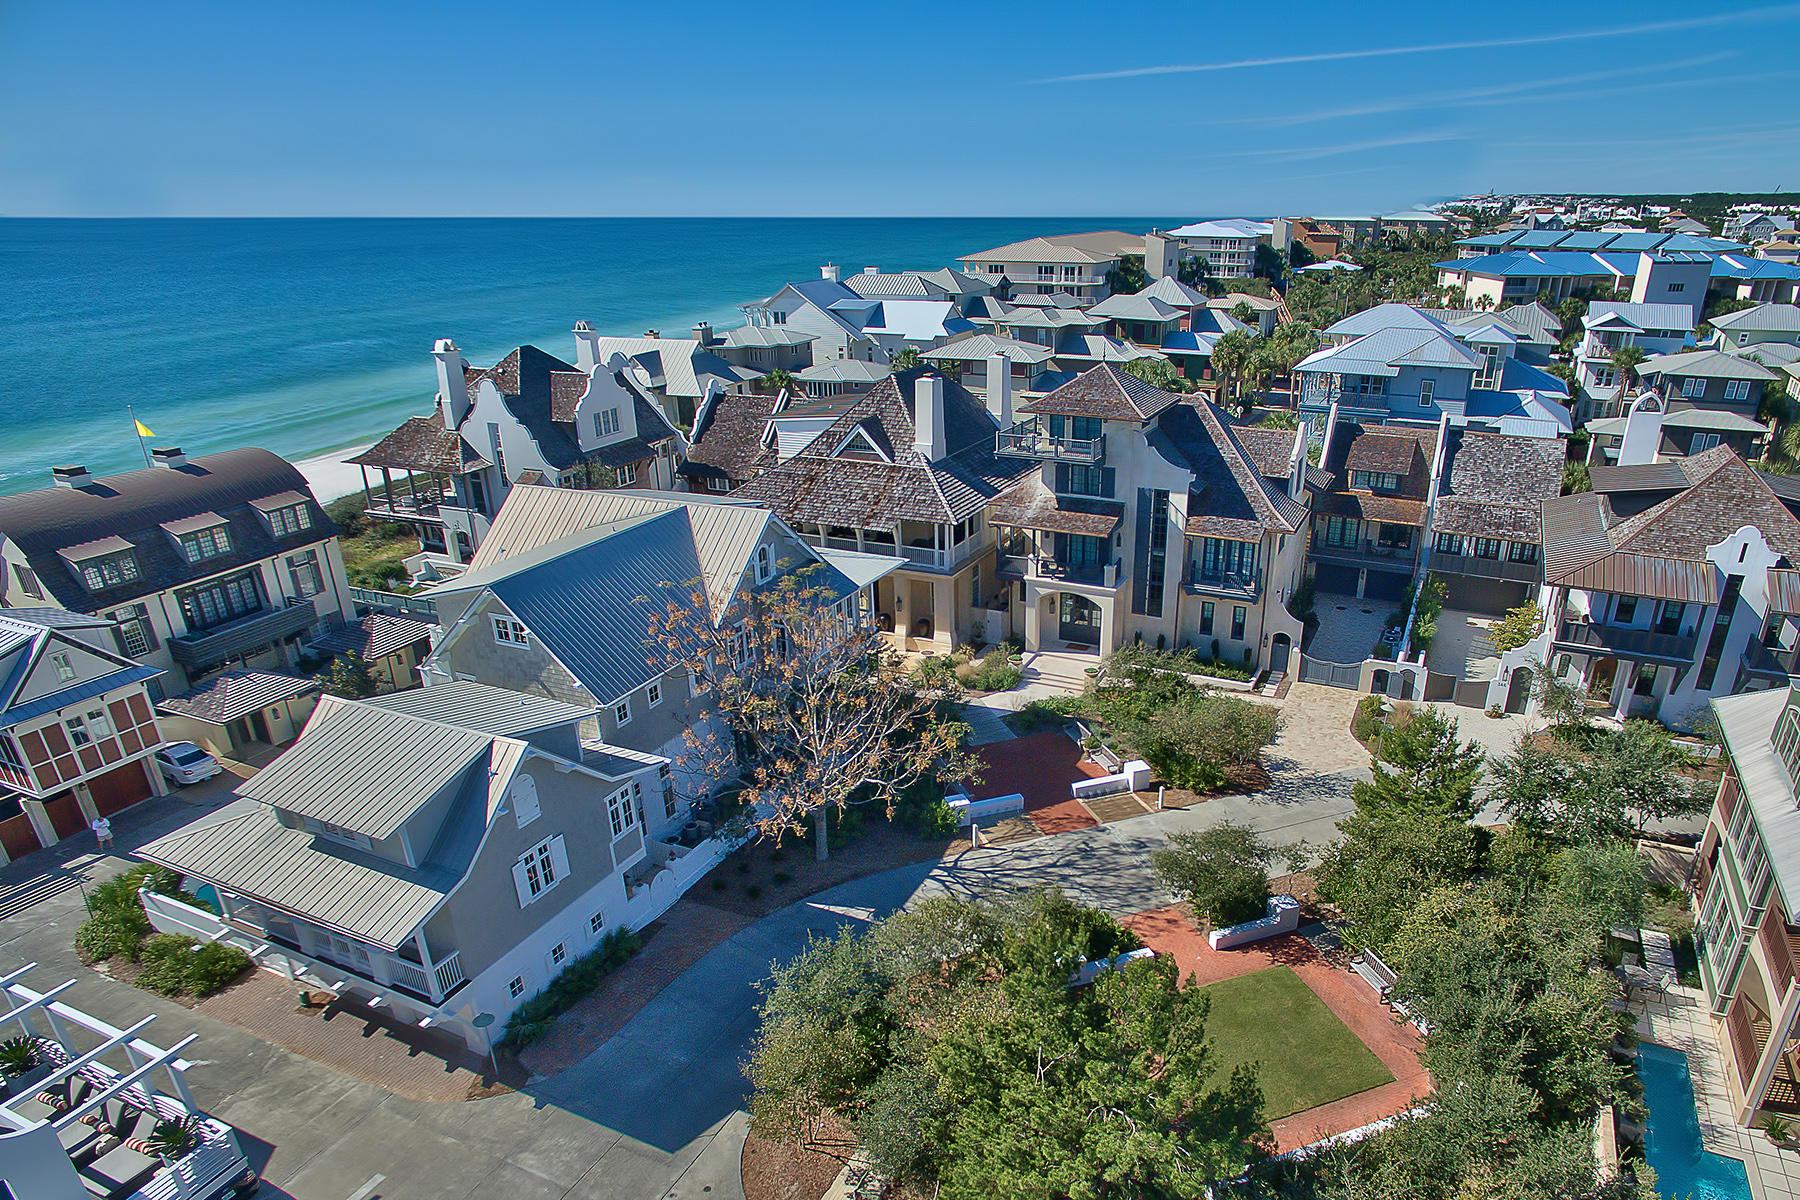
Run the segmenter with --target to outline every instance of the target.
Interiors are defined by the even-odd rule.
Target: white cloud
[[[1037,81],[1045,83],[1085,82],[1164,75],[1227,71],[1289,65],[1468,50],[1520,47],[1680,31],[1725,25],[1791,18],[1800,13],[1800,5],[1783,5],[1595,30],[1579,30],[1511,37],[1312,53],[1194,64],[1169,64],[1064,75]]]

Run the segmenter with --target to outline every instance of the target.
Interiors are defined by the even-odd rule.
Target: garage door
[[[1322,593],[1355,596],[1359,573],[1357,568],[1338,565],[1321,564],[1316,567],[1315,576],[1316,591]]]
[[[1365,597],[1371,599],[1398,601],[1404,597],[1411,582],[1410,575],[1368,570],[1365,586]]]
[[[0,794],[0,845],[9,859],[16,859],[41,847],[39,840],[16,795],[10,794]]]
[[[91,780],[89,785],[97,811],[103,815],[110,815],[140,802],[153,793],[141,762],[132,762]]]
[[[46,801],[45,807],[53,828],[59,838],[65,838],[86,828],[86,820],[82,813],[78,802],[72,792],[65,792]]]

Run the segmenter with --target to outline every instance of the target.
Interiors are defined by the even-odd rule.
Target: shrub
[[[181,897],[180,876],[155,864],[144,864],[103,881],[88,894],[86,905],[89,916],[75,934],[75,946],[88,960],[97,962],[117,956],[137,961],[144,942],[153,932],[137,895],[138,889],[147,882],[156,892]]]
[[[0,1076],[11,1077],[20,1076],[38,1066],[41,1060],[37,1038],[27,1035],[19,1035],[0,1042]]]
[[[143,944],[139,958],[141,969],[137,979],[138,986],[169,996],[180,995],[186,989],[190,959],[194,957],[199,942],[187,934],[154,934]]]
[[[1215,926],[1230,925],[1264,916],[1269,895],[1268,870],[1275,856],[1272,847],[1254,828],[1226,821],[1202,832],[1171,835],[1167,848],[1154,852],[1153,862],[1159,881],[1194,905]]]
[[[1067,695],[1029,701],[1014,714],[1012,719],[1014,726],[1028,731],[1043,727],[1059,727],[1084,710],[1085,706],[1081,697]]]
[[[1022,669],[1011,661],[1006,649],[995,649],[983,657],[970,673],[967,680],[969,686],[979,691],[990,692],[1008,691],[1019,686],[1023,677]]]
[[[219,991],[250,967],[251,961],[248,954],[236,946],[218,942],[207,942],[192,953],[187,974],[187,991],[197,997],[204,997]]]
[[[1373,743],[1382,733],[1386,727],[1385,716],[1382,709],[1383,698],[1378,695],[1369,695],[1362,698],[1357,704],[1352,721],[1351,730],[1354,737],[1366,745]]]
[[[778,887],[783,886],[792,881],[792,875],[784,871],[778,871],[773,873],[771,880],[773,885]]]
[[[923,685],[931,687],[944,687],[957,683],[956,663],[951,656],[931,655],[921,659],[913,671]]]
[[[514,1047],[528,1045],[549,1031],[549,1022],[592,992],[602,980],[638,950],[642,943],[639,937],[620,926],[607,933],[595,949],[575,959],[541,991],[519,1006],[508,1019],[502,1039]],[[715,880],[715,886],[722,888],[724,880]]]

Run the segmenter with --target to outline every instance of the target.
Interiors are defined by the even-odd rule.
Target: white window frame
[[[662,690],[660,681],[648,684],[646,688],[647,707],[655,707],[660,705],[662,698]]]
[[[591,937],[599,938],[604,936],[606,925],[604,910],[593,913],[589,918],[588,925]]]
[[[512,617],[500,614],[490,614],[495,643],[522,649],[530,648],[530,631],[519,621]]]
[[[616,473],[619,486],[632,486],[637,482],[638,474],[636,464],[627,464],[618,468]]]
[[[625,697],[615,704],[613,711],[616,726],[621,728],[630,723],[632,719],[632,713],[630,697]]]
[[[766,583],[773,573],[773,547],[765,543],[758,546],[755,553],[755,577],[758,584]]]
[[[1684,377],[1681,381],[1681,395],[1686,398],[1693,398],[1703,396],[1705,389],[1705,379],[1701,377]]]
[[[552,891],[568,877],[569,867],[563,835],[556,834],[538,843],[519,857],[511,867],[521,908],[527,907]]]
[[[550,947],[546,957],[552,971],[559,971],[567,964],[569,957],[566,941],[560,941]]]
[[[1434,401],[1435,381],[1430,379],[1420,380],[1420,390],[1419,401],[1420,407],[1430,407]]]
[[[617,790],[608,796],[606,800],[611,835],[615,840],[626,835],[636,823],[636,812],[631,799],[632,793],[630,785]]]
[[[1748,399],[1750,388],[1750,380],[1735,379],[1727,381],[1723,399],[1729,401],[1740,401]]]
[[[77,676],[70,657],[67,652],[52,653],[51,660],[52,664],[58,675],[59,681],[66,682],[74,680]]]
[[[509,980],[507,985],[510,999],[520,999],[525,995],[526,987],[524,976],[520,974]]]

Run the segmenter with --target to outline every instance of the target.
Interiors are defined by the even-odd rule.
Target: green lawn
[[[1205,986],[1212,1007],[1206,1030],[1220,1069],[1227,1072],[1241,1063],[1255,1063],[1265,1100],[1267,1119],[1274,1120],[1392,1081],[1394,1077],[1288,966],[1276,966]]]

